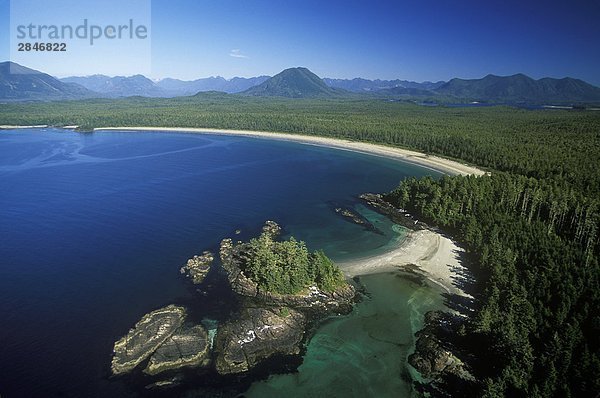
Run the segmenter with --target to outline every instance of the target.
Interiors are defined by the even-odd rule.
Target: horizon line
[[[266,77],[270,78],[286,70],[291,69],[303,68],[308,70],[313,73],[311,69],[304,66],[298,66],[286,68],[274,75],[264,74],[249,76],[233,76],[228,78],[220,75],[214,75],[203,77],[199,77],[192,79],[185,79],[167,76],[168,77],[152,78],[140,73],[129,75],[115,75],[111,76],[100,73],[96,73],[84,75],[71,75],[65,76],[55,75],[25,66],[10,60],[0,61],[0,64],[5,63],[12,63],[53,77],[57,79],[76,78],[87,78],[97,76],[102,76],[110,78],[116,78],[118,77],[129,78],[137,76],[141,76],[155,82],[159,82],[167,79],[178,80],[184,82],[191,82],[199,80],[215,78],[216,79],[220,78],[226,81],[230,81],[237,78],[244,79],[249,79],[261,77]],[[438,83],[442,82],[446,83],[454,79],[469,80],[479,80],[489,76],[504,77],[510,77],[519,75],[523,75],[537,81],[543,79],[550,78],[559,80],[566,79],[577,79],[596,87],[600,86],[578,77],[566,76],[559,77],[545,76],[538,78],[533,77],[525,73],[521,72],[505,75],[492,73],[490,72],[481,77],[460,77],[456,76],[448,80],[426,80],[420,81],[398,78],[389,79],[379,78],[372,79],[361,77],[346,78],[334,77],[322,77],[317,75],[320,79],[343,80],[356,80],[360,79],[370,81],[402,81],[421,84],[428,83]]]

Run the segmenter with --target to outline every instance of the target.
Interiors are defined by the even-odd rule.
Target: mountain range
[[[404,80],[370,80],[361,78],[347,79],[340,79],[324,78],[323,80],[329,87],[338,88],[357,93],[364,92],[373,92],[390,89],[409,89],[430,90],[434,90],[444,84],[444,81],[435,82],[427,82],[420,83]]]
[[[153,81],[142,75],[136,75],[127,77],[121,76],[111,77],[103,75],[94,75],[83,77],[69,77],[61,79],[60,82],[77,84],[87,89],[95,92],[107,97],[121,97],[134,96],[157,97],[164,97],[168,96],[165,90],[158,86]]]
[[[236,77],[228,79],[219,76],[215,77],[203,78],[191,81],[185,81],[176,79],[168,78],[163,79],[157,82],[157,85],[169,93],[179,96],[195,94],[199,92],[212,91],[218,91],[228,93],[236,93],[244,91],[252,87],[260,84],[270,78],[269,76],[261,76],[248,78]]]
[[[97,93],[89,90],[77,84],[62,82],[47,74],[10,62],[0,63],[0,101],[16,101],[39,100],[45,101],[54,100],[76,99],[98,97]]]
[[[394,99],[423,99],[447,102],[477,101],[494,103],[565,104],[600,103],[600,89],[581,80],[566,77],[562,79],[546,78],[536,80],[522,74],[507,76],[488,75],[480,79],[453,79],[447,82],[427,82],[419,83],[402,80],[333,79],[327,78],[322,79],[306,68],[300,67],[287,69],[272,77],[265,76],[225,79],[219,76],[188,81],[168,78],[155,82],[142,75],[109,77],[102,75],[57,79],[47,74],[9,62],[2,62],[0,66],[0,101],[44,101],[107,97],[111,98],[132,96],[159,97],[187,96],[206,91],[214,91],[247,96],[302,98],[319,98],[364,97]]]
[[[546,78],[535,80],[523,74],[519,74],[503,77],[490,74],[481,79],[472,79],[468,80],[455,78],[437,88],[436,93],[443,95],[450,95],[457,98],[463,98],[478,101],[514,103],[522,102],[526,103],[573,102],[596,102],[600,100],[600,89],[581,80],[566,77],[562,79]]]
[[[59,80],[68,83],[76,83],[90,90],[108,97],[124,97],[136,95],[151,97],[166,97],[187,96],[206,91],[219,91],[227,93],[237,93],[264,82],[270,76],[262,76],[250,78],[235,77],[228,80],[221,77],[211,77],[188,81],[168,78],[155,82],[141,75],[126,77],[121,76],[113,77],[102,75],[95,75],[83,77],[68,77]]]

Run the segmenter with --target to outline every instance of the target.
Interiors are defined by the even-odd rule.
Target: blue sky
[[[305,66],[322,77],[351,78],[355,77],[425,81],[447,80],[453,77],[478,78],[490,73],[501,75],[524,73],[533,77],[577,77],[600,87],[600,0],[562,2],[542,1],[374,1],[233,1],[153,0],[152,5],[150,66],[142,71],[154,78],[171,77],[190,79],[218,75],[226,77],[241,76],[273,75],[288,67]],[[0,59],[5,60],[10,57],[9,0],[0,0],[0,26],[5,30],[0,36]],[[54,64],[50,73],[60,75],[73,71],[73,61],[69,68]],[[51,18],[62,11],[52,8],[53,1],[47,1],[46,15]],[[81,63],[80,75],[96,73],[93,66]],[[113,63],[117,71],[120,61],[103,56],[102,63]]]

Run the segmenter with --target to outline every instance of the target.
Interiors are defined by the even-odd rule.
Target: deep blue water
[[[254,234],[266,219],[273,219],[285,227],[285,231],[307,242],[310,249],[322,248],[336,260],[381,249],[396,237],[388,220],[364,209],[360,209],[386,233],[382,235],[372,234],[340,218],[331,209],[332,203],[355,204],[358,193],[390,191],[403,177],[436,173],[420,167],[383,158],[296,143],[247,138],[188,134],[107,132],[88,134],[53,129],[0,131],[0,373],[0,397],[133,396],[137,394],[124,380],[108,378],[113,342],[126,333],[143,314],[170,303],[195,300],[195,292],[178,272],[187,258],[217,244],[224,237],[241,228],[241,240]]]

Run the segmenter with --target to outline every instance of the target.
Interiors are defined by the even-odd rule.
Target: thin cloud
[[[229,54],[229,56],[237,58],[250,58],[246,55],[242,54],[240,49],[232,49]]]

